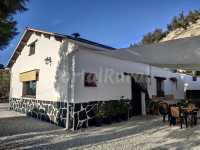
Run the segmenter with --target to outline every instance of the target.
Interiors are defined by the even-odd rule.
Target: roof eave
[[[26,28],[23,33],[18,43],[17,42],[17,47],[16,45],[15,49],[12,54],[10,58],[9,59],[8,64],[6,65],[8,68],[12,67],[12,61],[14,60],[12,60],[14,56],[15,55],[18,48],[24,37],[28,30],[28,28]]]
[[[84,47],[87,47],[93,49],[102,50],[106,51],[104,50],[114,50],[116,49],[102,44],[101,44],[91,41],[85,39],[77,38],[77,39],[70,36],[57,33],[44,31],[44,30],[35,29],[30,27],[26,27],[26,28],[21,37],[17,45],[8,62],[7,67],[9,68],[13,67],[12,66],[15,62],[17,58],[14,60],[13,60],[14,58],[19,56],[23,48],[26,44],[27,41],[23,41],[23,40],[30,31],[30,35],[27,35],[29,36],[34,32],[38,32],[42,34],[47,34],[51,36],[58,37],[65,39],[71,40],[72,41]],[[19,51],[18,49],[21,47],[19,46],[23,46],[22,47]],[[26,38],[28,39],[30,37]],[[84,40],[86,41],[81,41]]]

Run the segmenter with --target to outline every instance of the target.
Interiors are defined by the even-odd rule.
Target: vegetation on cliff
[[[192,24],[196,23],[200,18],[200,10],[192,10],[186,15],[182,12],[177,16],[173,17],[171,21],[167,26],[167,28],[164,32],[162,29],[158,28],[156,29],[152,32],[150,32],[144,35],[141,41],[137,44],[135,45],[141,45],[146,44],[157,43],[159,42],[171,32],[177,29],[183,28],[181,29],[187,30],[188,27]]]

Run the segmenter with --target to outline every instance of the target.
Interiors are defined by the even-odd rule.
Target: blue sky
[[[11,41],[9,46],[2,53],[0,50],[0,63],[7,64],[8,60],[14,49],[22,33],[26,26],[30,26],[35,28],[44,29],[49,31],[62,33],[67,34],[71,34],[78,31],[81,35],[81,37],[94,41],[118,48],[126,47],[133,43],[137,42],[141,39],[144,34],[153,30],[156,28],[161,28],[165,29],[168,22],[169,23],[173,16],[178,15],[182,10],[186,14],[189,10],[196,9],[200,9],[200,5],[199,0],[55,0],[29,0],[27,6],[29,10],[23,13],[15,15],[15,17],[18,22],[17,28],[18,26],[19,35],[17,36]]]

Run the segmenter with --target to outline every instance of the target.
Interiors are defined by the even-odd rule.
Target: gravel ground
[[[130,120],[126,122],[117,123],[96,128],[97,127],[89,128],[84,130],[80,130],[75,132],[67,131],[64,129],[51,124],[30,118],[18,113],[12,111],[8,111],[7,104],[0,104],[0,150],[11,149],[56,149],[60,150],[65,149],[87,149],[91,150],[112,149],[116,150],[133,149],[154,149],[187,149],[185,150],[194,149],[200,149],[200,124],[193,128],[181,129],[178,127],[170,127],[166,124],[163,123],[160,117],[151,116],[145,117],[135,117]]]

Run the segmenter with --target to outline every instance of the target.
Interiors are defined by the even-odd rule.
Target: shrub
[[[181,100],[181,101],[176,104],[179,106],[187,107],[190,102],[188,100],[182,99]]]
[[[162,101],[157,101],[149,100],[147,104],[146,103],[146,108],[148,112],[147,111],[148,114],[157,115],[159,111],[159,103]]]
[[[120,101],[113,101],[105,102],[100,105],[96,114],[96,117],[99,118],[103,119],[104,121],[104,123],[111,123],[113,121],[117,121],[124,120],[128,118],[128,104],[126,103],[122,100]]]

